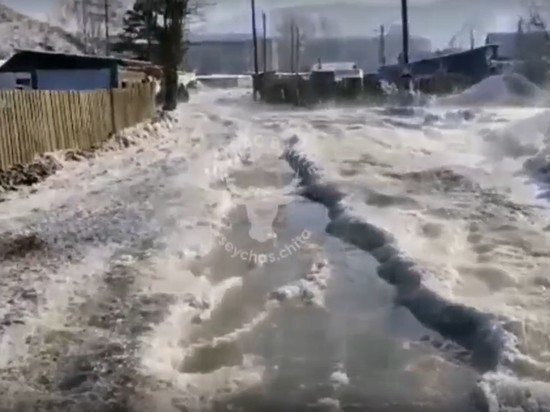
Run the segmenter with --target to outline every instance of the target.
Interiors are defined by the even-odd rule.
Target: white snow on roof
[[[312,71],[339,71],[354,70],[354,66],[356,66],[356,63],[352,62],[321,62],[321,66],[320,68],[318,62],[312,66]]]

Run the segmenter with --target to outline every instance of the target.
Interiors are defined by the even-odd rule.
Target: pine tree
[[[123,19],[123,30],[119,37],[119,41],[115,44],[114,49],[119,52],[125,53],[129,53],[135,58],[153,61],[158,60],[156,51],[154,46],[158,43],[160,31],[160,27],[158,24],[158,11],[146,6],[148,4],[139,0],[134,3],[134,7],[126,12]]]
[[[118,51],[132,52],[137,57],[145,57],[163,67],[163,81],[161,92],[163,96],[165,110],[175,110],[177,103],[178,81],[178,68],[181,64],[187,50],[187,42],[185,38],[185,34],[188,27],[190,17],[196,14],[201,0],[136,0],[133,8],[127,12],[124,18],[123,31],[120,42],[116,46]],[[146,44],[144,49],[142,43]]]

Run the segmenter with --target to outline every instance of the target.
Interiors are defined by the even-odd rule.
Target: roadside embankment
[[[115,134],[103,144],[88,150],[70,149],[38,155],[33,162],[26,164],[17,164],[6,170],[0,170],[0,202],[4,200],[2,195],[7,192],[14,191],[23,186],[31,186],[44,180],[63,168],[63,163],[69,161],[84,161],[100,155],[104,152],[120,150],[135,145],[142,140],[150,138],[160,138],[163,131],[171,128],[177,121],[176,117],[166,112],[159,111],[153,118]]]

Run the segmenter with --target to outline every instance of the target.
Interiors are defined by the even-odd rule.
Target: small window
[[[27,78],[20,78],[16,79],[16,85],[21,86],[30,86],[31,84],[31,79]]]

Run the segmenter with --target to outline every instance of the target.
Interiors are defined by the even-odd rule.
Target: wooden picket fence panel
[[[89,149],[106,141],[112,134],[150,118],[154,113],[154,85],[150,83],[133,83],[124,89],[116,89],[80,92],[70,91],[14,90],[0,90],[0,170],[4,170],[14,165],[31,162],[37,154],[63,149]]]

